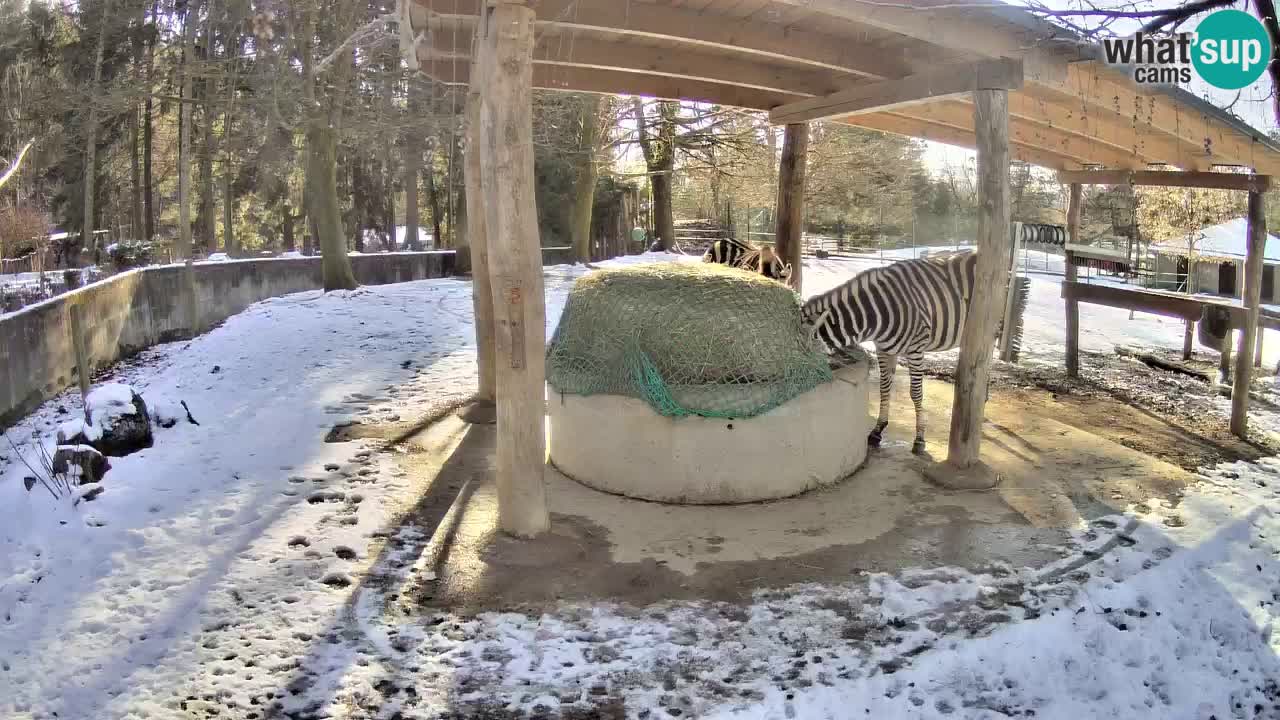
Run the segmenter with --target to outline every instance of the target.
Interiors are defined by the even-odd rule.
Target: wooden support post
[[[1234,331],[1229,327],[1220,345],[1220,363],[1218,377],[1218,382],[1222,384],[1226,384],[1231,382],[1231,372],[1232,342],[1234,338]]]
[[[1248,241],[1242,298],[1246,309],[1246,319],[1240,335],[1232,394],[1232,406],[1230,429],[1233,434],[1242,439],[1247,439],[1247,416],[1252,368],[1252,356],[1258,332],[1258,321],[1260,313],[1261,285],[1266,234],[1265,204],[1262,193],[1255,190],[1250,192],[1248,198]]]
[[[1265,336],[1265,329],[1262,327],[1258,327],[1255,345],[1255,350],[1253,362],[1253,368],[1262,368],[1264,336]]]
[[[1067,377],[1077,378],[1079,374],[1079,303],[1073,296],[1065,299],[1066,321],[1065,357]],[[1067,217],[1068,244],[1079,245],[1082,204],[1082,186],[1078,183],[1071,183],[1070,188]],[[1065,253],[1065,281],[1071,283],[1077,281],[1077,271],[1074,259],[1074,253],[1068,249]]]
[[[1185,322],[1182,355],[1184,361],[1191,359],[1193,348],[1194,322],[1187,319]]]
[[[485,209],[485,231],[495,318],[496,405],[498,429],[496,465],[500,528],[517,537],[534,537],[550,528],[545,499],[545,311],[540,242],[534,192],[535,183],[532,132],[532,64],[534,9],[521,3],[501,1],[489,6],[481,52],[483,69],[479,97],[481,184]]]
[[[778,178],[775,250],[783,262],[791,264],[791,275],[787,283],[798,292],[802,292],[802,246],[803,218],[807,152],[809,133],[808,123],[793,123],[785,126],[784,138]]]
[[[76,302],[69,306],[70,327],[72,343],[77,365],[77,375],[82,398],[82,405],[85,422],[91,423],[90,411],[87,400],[90,389],[92,367],[90,367],[82,315],[82,306]]]
[[[992,487],[996,478],[979,468],[979,454],[996,320],[1005,298],[1003,278],[1010,242],[1008,95],[1006,90],[981,89],[974,92],[974,113],[977,154],[978,203],[977,262],[974,287],[968,303],[955,375],[956,382],[950,429],[947,465],[954,474],[949,478],[937,478],[948,485],[962,487]]]
[[[467,222],[465,235],[468,252],[463,253],[472,276],[473,311],[477,348],[478,402],[483,405],[494,404],[496,397],[494,346],[494,304],[492,292],[485,219],[486,204],[481,187],[481,144],[480,126],[481,86],[485,74],[481,64],[484,58],[480,48],[483,38],[485,23],[478,23],[475,32],[473,56],[476,60],[465,103],[465,148],[463,168]],[[492,411],[485,412],[480,414],[492,419]]]

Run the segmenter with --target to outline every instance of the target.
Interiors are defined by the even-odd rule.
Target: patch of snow
[[[58,427],[57,433],[58,437],[68,439],[81,435],[87,440],[91,442],[95,441],[101,438],[102,434],[102,428],[95,424],[86,423],[83,419],[78,418],[61,423]]]

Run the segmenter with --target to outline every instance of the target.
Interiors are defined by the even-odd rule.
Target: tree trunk
[[[406,146],[404,156],[404,173],[403,182],[406,200],[405,205],[406,210],[405,217],[406,230],[405,237],[405,249],[411,251],[417,251],[422,249],[419,239],[418,177],[421,160],[421,147],[406,136]]]
[[[424,170],[424,174],[431,214],[433,231],[433,244],[436,249],[444,249],[450,245],[442,233],[441,203],[434,173],[436,153],[436,142],[430,142],[426,152],[426,164]]]
[[[283,206],[282,217],[282,234],[283,250],[291,252],[296,250],[295,227],[295,217],[287,201]]]
[[[197,322],[193,262],[192,232],[190,213],[191,125],[193,86],[194,47],[195,37],[192,24],[196,9],[194,1],[188,5],[183,22],[184,45],[182,63],[182,76],[179,143],[179,252],[185,262],[183,290],[187,329],[193,336],[199,331]]]
[[[357,285],[347,252],[337,192],[337,141],[335,129],[314,121],[308,129],[306,136],[308,158],[307,191],[308,204],[307,212],[318,238],[323,261],[323,284],[325,292],[342,289],[354,289]]]
[[[92,249],[94,245],[95,215],[97,140],[97,94],[100,89],[107,22],[111,12],[110,2],[103,7],[103,15],[99,19],[99,29],[93,69],[93,84],[88,93],[87,114],[85,125],[85,144],[83,182],[83,225],[81,246],[86,249]]]
[[[782,262],[791,264],[791,273],[788,284],[799,293],[802,288],[802,239],[808,138],[808,123],[786,124],[778,184],[775,250]]]
[[[130,161],[130,179],[131,193],[130,216],[130,240],[139,240],[144,229],[143,220],[143,201],[142,174],[140,158],[141,150],[141,131],[139,113],[139,108],[135,106],[131,109],[129,127],[131,140]]]
[[[670,251],[674,246],[674,224],[672,208],[671,177],[669,168],[650,176],[655,217],[655,231],[658,236],[663,251]]]
[[[148,93],[144,102],[143,117],[143,209],[144,219],[143,224],[144,234],[143,241],[154,241],[156,215],[154,205],[153,162],[153,111],[151,94],[154,52],[152,43],[148,43],[146,72]]]
[[[205,252],[217,251],[216,232],[216,218],[215,181],[213,169],[213,163],[215,151],[213,125],[214,117],[213,104],[214,82],[206,68],[201,90],[202,110],[201,114],[202,128],[202,144],[200,161],[201,187],[198,218],[199,242]],[[213,53],[212,11],[207,15],[204,34],[205,50],[205,67],[209,66]]]
[[[236,241],[234,230],[234,215],[235,199],[233,192],[232,172],[229,154],[223,174],[223,239],[225,251],[232,256],[236,255],[239,251]]]
[[[597,122],[600,106],[600,96],[592,94],[580,97],[580,131],[578,148],[580,155],[580,163],[574,190],[571,230],[572,244],[576,261],[586,263],[592,259],[591,246],[592,215],[597,175],[595,152],[597,141]]]

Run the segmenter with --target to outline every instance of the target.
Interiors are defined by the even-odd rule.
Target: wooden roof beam
[[[700,46],[739,55],[750,55],[781,62],[806,65],[875,79],[910,75],[915,67],[907,60],[887,54],[873,46],[850,42],[846,39],[756,20],[698,12],[658,4],[634,2],[587,2],[579,0],[540,0],[536,6],[539,33],[549,25],[562,31],[601,32],[674,40],[689,46]],[[411,25],[415,33],[423,31],[431,24],[431,17],[475,20],[486,0],[451,0],[433,3],[428,0],[416,0],[411,9]]]
[[[976,140],[972,129],[962,130],[949,125],[922,120],[918,118],[891,113],[853,116],[835,121],[851,125],[887,132],[923,140],[933,141],[969,149],[975,149]],[[1057,170],[1082,168],[1084,164],[1083,160],[1010,140],[1010,153],[1013,158],[1039,166]]]
[[[772,109],[769,120],[775,124],[796,123],[842,116],[893,110],[939,99],[967,95],[976,90],[989,89],[1017,90],[1023,86],[1023,69],[1021,60],[1006,58],[938,68],[902,78],[869,83],[820,97],[797,101]]]
[[[695,101],[741,108],[766,111],[770,108],[795,99],[796,95],[786,95],[776,92],[726,84],[624,71],[534,64],[532,86],[539,89],[607,94],[635,95],[670,100]],[[420,64],[420,72],[439,82],[450,85],[468,85],[471,64],[467,59],[453,58],[449,59],[434,59]]]
[[[1203,158],[1188,156],[1177,138],[1137,126],[1133,121],[1113,112],[1102,112],[1097,109],[1086,110],[1079,101],[1068,102],[1029,95],[1025,92],[1010,93],[1010,116],[1020,121],[1060,130],[1073,135],[1085,142],[1095,142],[1142,157],[1149,163],[1176,165],[1189,170],[1207,169],[1208,165]]]
[[[1082,138],[1060,130],[1025,121],[1011,116],[1009,122],[1009,135],[1011,141],[1053,152],[1068,157],[1079,158],[1082,162],[1128,168],[1143,168],[1148,164],[1144,159],[1128,150]],[[973,132],[973,106],[969,103],[952,101],[901,109],[894,112],[929,122],[948,125],[965,132]]]
[[[624,71],[675,78],[730,84],[746,88],[776,92],[788,97],[803,97],[828,93],[834,89],[833,73],[777,64],[758,57],[734,58],[697,49],[647,47],[608,42],[589,37],[565,36],[547,33],[538,38],[533,53],[533,64]],[[462,60],[468,61],[471,49],[471,33],[464,34],[439,33],[418,47],[418,62]]]
[[[1170,96],[1152,89],[1138,88],[1120,75],[1090,61],[1070,65],[1066,81],[1061,83],[1028,82],[1023,92],[1029,95],[1081,107],[1084,112],[1115,121],[1131,123],[1137,131],[1162,135],[1176,142],[1178,155],[1164,160],[1178,166],[1240,165],[1251,166],[1259,172],[1280,173],[1280,154],[1256,145],[1252,139],[1218,121],[1183,105]]]
[[[937,3],[930,0],[901,0],[897,2],[852,2],[848,0],[776,0],[778,3],[892,32],[936,46],[985,57],[1013,57],[1023,59],[1027,80],[1060,81],[1067,66],[1067,60],[1035,45],[1056,34],[1051,25],[1042,22],[1043,33],[1030,30],[1016,31],[993,16],[977,14],[965,9],[957,11],[934,7]]]
[[[1270,186],[1270,176],[1239,173],[1176,171],[1088,170],[1058,171],[1058,181],[1064,184],[1121,185],[1126,184],[1148,186],[1183,187],[1246,191],[1253,192],[1266,192]]]

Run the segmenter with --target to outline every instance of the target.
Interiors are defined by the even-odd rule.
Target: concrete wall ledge
[[[125,272],[0,317],[0,429],[6,428],[76,381],[75,358],[70,332],[69,307],[81,305],[86,328],[86,342],[92,367],[101,368],[159,343],[199,335],[256,302],[273,297],[322,288],[321,257],[249,259],[194,263],[197,318],[193,328],[183,312],[183,265],[154,266]],[[363,285],[380,285],[454,275],[455,254],[453,250],[439,251],[356,254],[350,257],[357,281]]]

